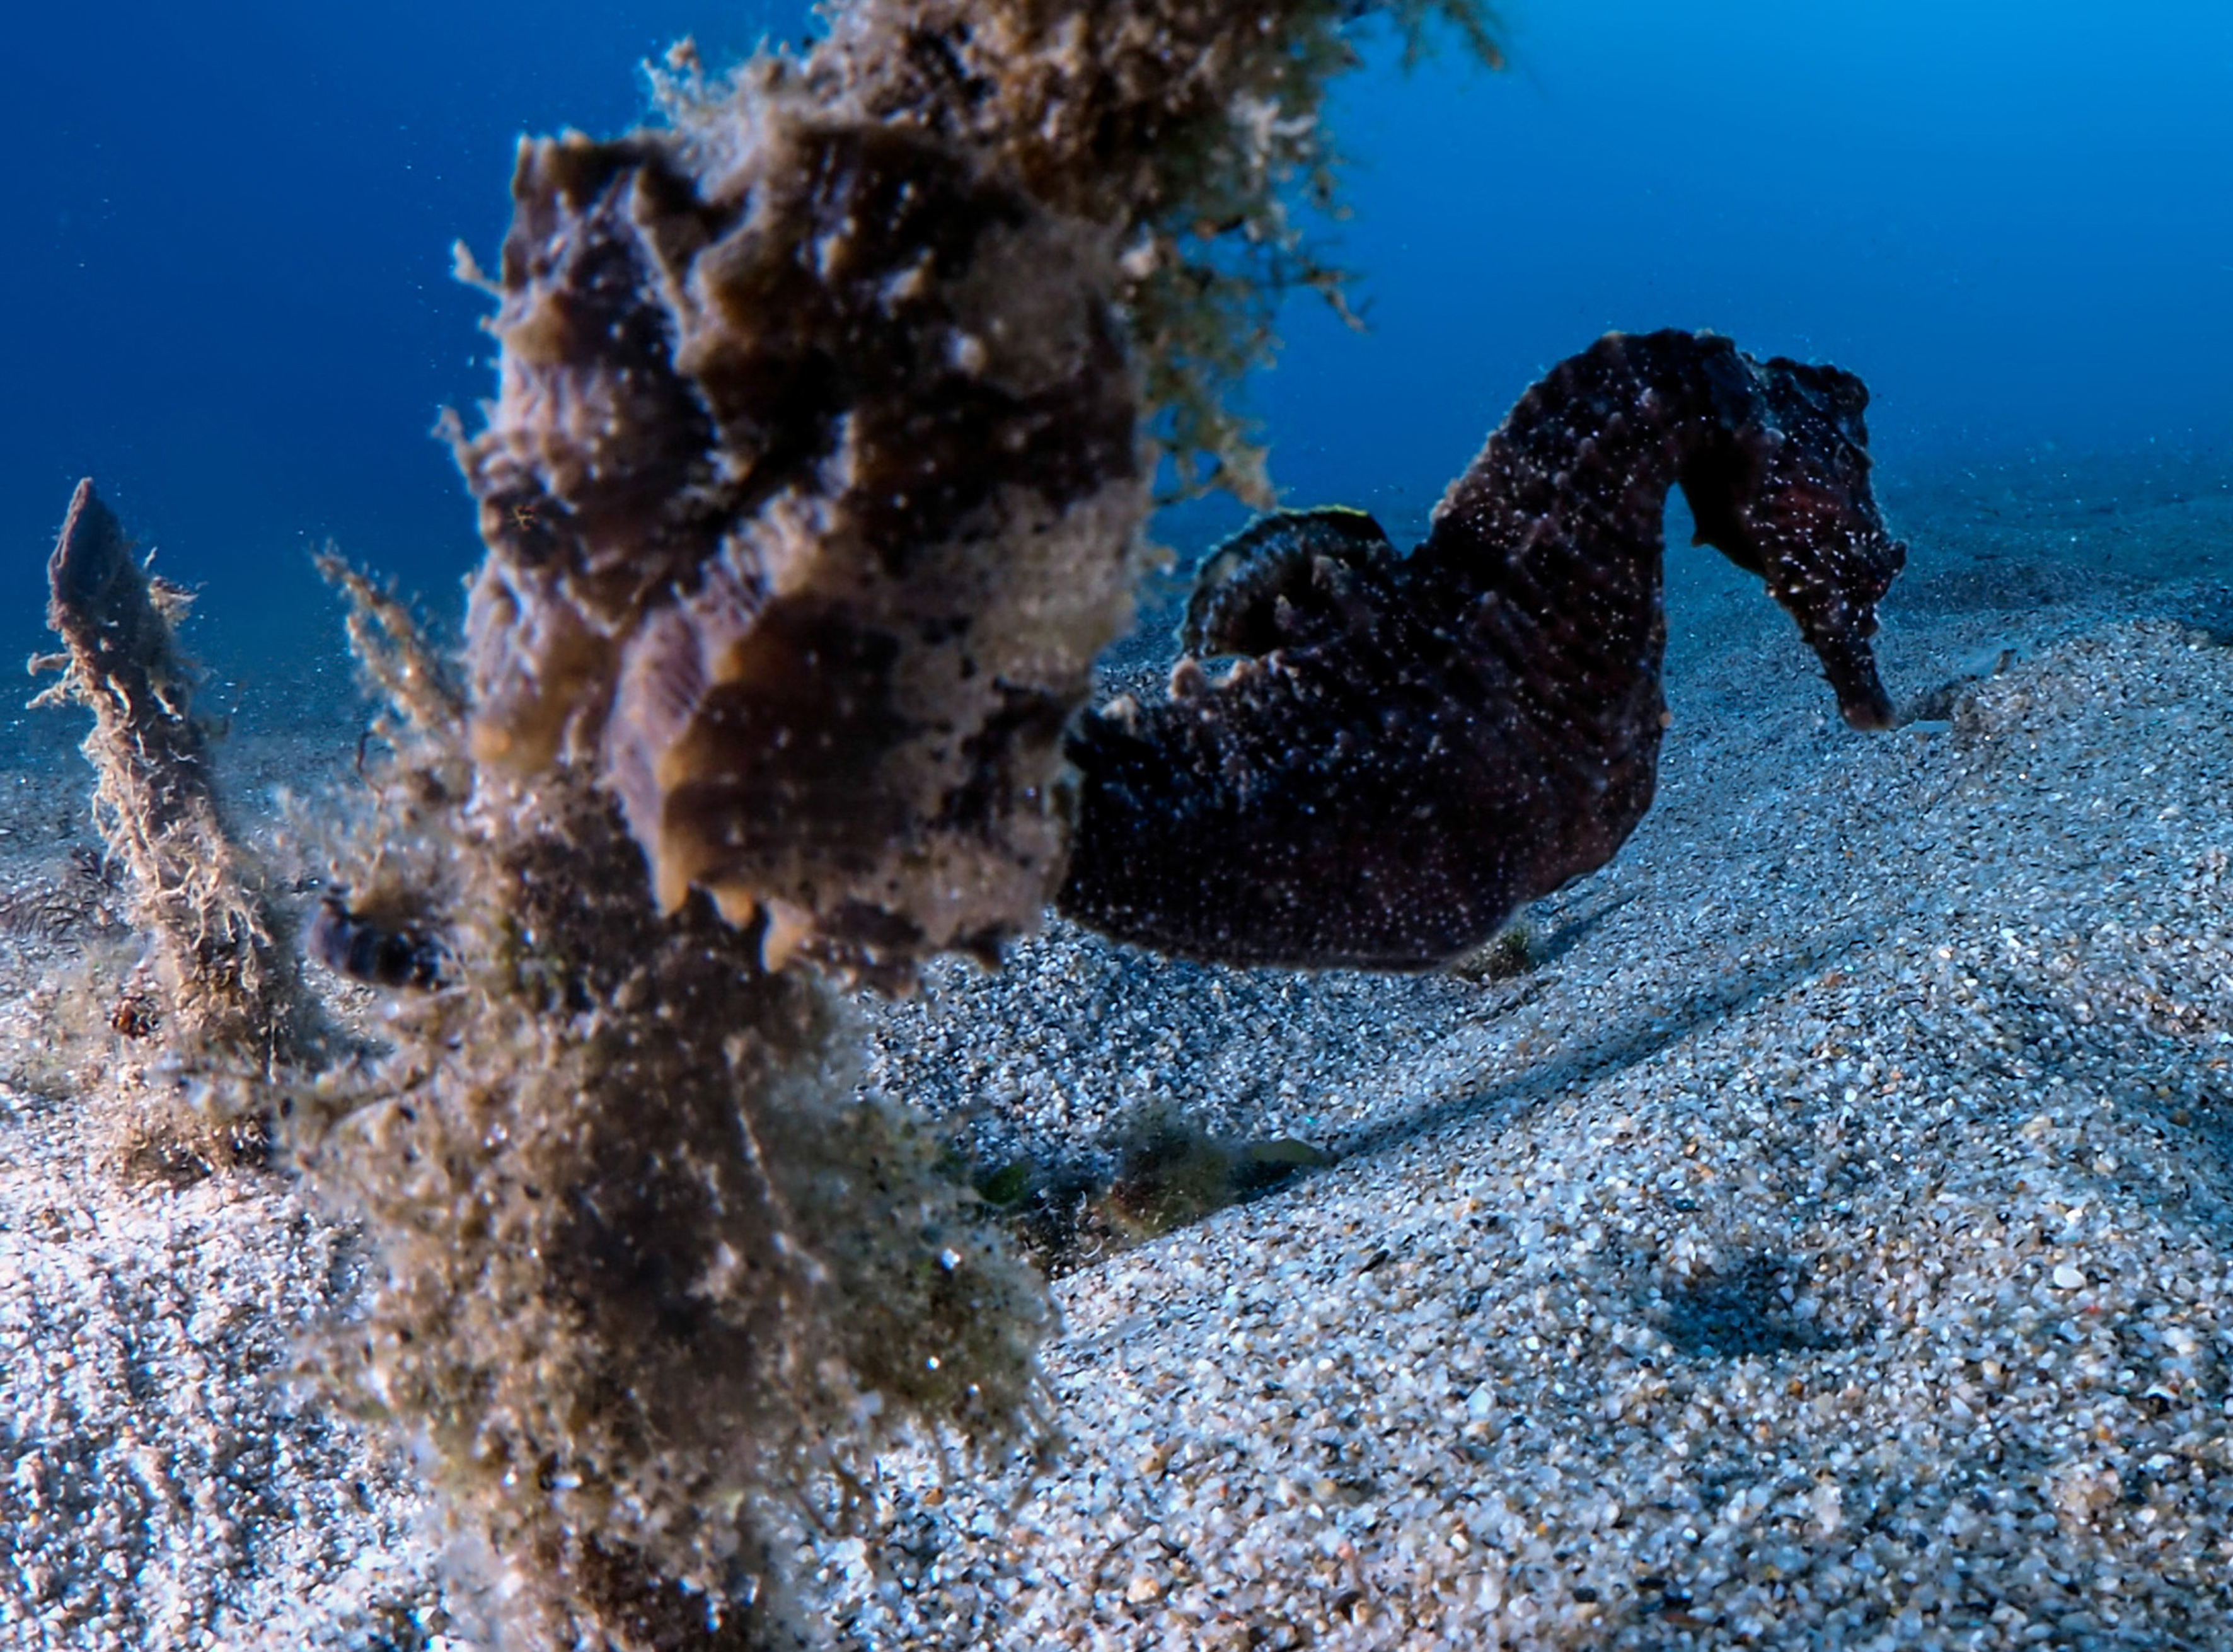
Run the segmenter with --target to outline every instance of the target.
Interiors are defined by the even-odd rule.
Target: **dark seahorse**
[[[1095,929],[1172,954],[1234,964],[1414,969],[1444,962],[1490,938],[1516,907],[1609,861],[1650,807],[1663,724],[1663,513],[1669,488],[1682,486],[1703,542],[1761,578],[1814,650],[1849,725],[1880,730],[1892,717],[1870,648],[1878,602],[1904,563],[1905,547],[1888,537],[1872,495],[1861,380],[1834,367],[1749,357],[1711,334],[1608,335],[1529,390],[1436,509],[1428,538],[1404,557],[1361,511],[1290,511],[1260,520],[1205,564],[1186,620],[1169,701],[1149,706],[1122,699],[1080,719],[1068,744],[1080,781],[1077,826],[1058,909]],[[1221,679],[1199,662],[1239,656]]]

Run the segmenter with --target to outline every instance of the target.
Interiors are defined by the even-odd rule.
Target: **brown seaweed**
[[[1477,0],[1292,0],[1243,8],[1222,0],[856,0],[832,10],[830,36],[804,67],[817,94],[876,120],[936,134],[994,159],[1040,200],[1070,218],[1117,228],[1123,244],[1116,291],[1156,446],[1174,459],[1182,492],[1217,486],[1257,505],[1272,500],[1266,452],[1234,403],[1244,374],[1272,361],[1276,311],[1288,290],[1311,287],[1354,325],[1344,293],[1347,277],[1299,231],[1294,198],[1337,212],[1338,158],[1323,112],[1328,82],[1360,62],[1353,24],[1378,13],[1402,41],[1406,65],[1423,55],[1439,30],[1482,65],[1501,66],[1493,14]]]
[[[1681,486],[1705,543],[1761,578],[1817,654],[1846,721],[1861,729],[1888,727],[1892,715],[1869,649],[1878,602],[1903,564],[1905,548],[1887,537],[1871,493],[1863,384],[1838,368],[1746,356],[1722,337],[1668,331],[1605,337],[1532,387],[1437,507],[1429,537],[1406,558],[1359,512],[1289,512],[1260,521],[1204,565],[1166,704],[1116,702],[1084,718],[1068,747],[1082,777],[1079,822],[1059,910],[1108,933],[1179,955],[1247,965],[1431,967],[1483,943],[1519,905],[1609,861],[1650,807],[1666,707],[1661,689],[1663,513],[1668,489]],[[1214,681],[1201,657],[1240,656]]]

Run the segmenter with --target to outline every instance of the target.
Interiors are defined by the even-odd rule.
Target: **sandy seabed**
[[[1670,732],[1657,805],[1615,863],[1530,911],[1540,963],[1515,979],[1230,972],[1166,962],[1061,929],[1020,946],[999,975],[941,965],[915,1002],[867,1005],[870,1078],[946,1117],[986,1157],[1092,1158],[1149,1113],[1181,1111],[1215,1134],[1310,1141],[1333,1160],[1279,1191],[1070,1273],[1044,1366],[1064,1442],[1047,1470],[946,1473],[931,1456],[887,1461],[876,1540],[809,1541],[799,1561],[843,1647],[2221,1647],[2233,1642],[2233,492],[2204,465],[2029,462],[1886,489],[1914,556],[1888,608],[1881,657],[1896,697],[1945,688],[1930,716],[1888,736],[1847,732],[1789,624],[1745,578],[1702,551],[1670,557]],[[114,1109],[52,1046],[84,976],[123,946],[88,839],[68,718],[12,731],[0,811],[0,1647],[468,1646],[446,1615],[438,1530],[407,1460],[285,1382],[296,1342],[355,1288],[361,1245],[267,1171],[133,1184],[114,1173]],[[344,777],[354,738],[338,711],[322,723],[243,729],[226,756],[237,798]]]

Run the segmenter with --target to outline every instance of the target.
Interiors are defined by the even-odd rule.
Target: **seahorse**
[[[1703,543],[1761,578],[1817,654],[1846,722],[1861,730],[1889,727],[1892,713],[1871,650],[1878,604],[1905,561],[1905,546],[1888,536],[1872,492],[1862,380],[1836,367],[1745,355],[1723,336],[1670,330],[1604,337],[1530,388],[1436,507],[1427,537],[1406,557],[1362,511],[1289,511],[1262,518],[1204,563],[1164,703],[1118,699],[1078,719],[1066,742],[1077,778],[1077,826],[1057,909],[1092,928],[1170,954],[1240,965],[1403,970],[1436,966],[1485,941],[1522,905],[1610,861],[1650,806],[1663,725],[1663,516],[1668,489],[1681,485]],[[1215,678],[1203,661],[1238,656]]]

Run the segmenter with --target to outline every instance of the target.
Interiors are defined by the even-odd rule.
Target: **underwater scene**
[[[0,723],[0,1649],[374,1652],[2226,1648],[2233,1632],[2233,10],[2193,0],[1886,0],[1835,9],[1749,0],[670,0],[176,8],[136,1],[11,18],[0,77],[25,143],[0,282],[0,629],[30,671]]]

